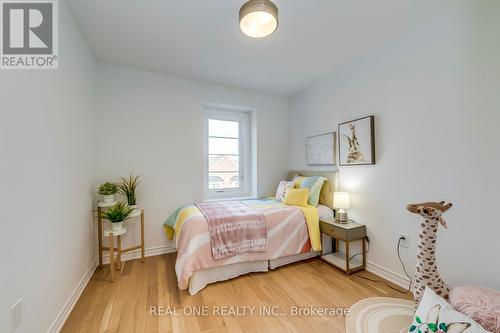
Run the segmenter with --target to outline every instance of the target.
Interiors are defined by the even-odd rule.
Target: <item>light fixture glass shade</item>
[[[334,192],[333,200],[333,204],[334,208],[339,209],[349,209],[350,207],[350,201],[349,194],[346,192]]]
[[[256,38],[262,38],[270,35],[278,28],[278,8],[269,0],[250,0],[243,5],[240,10],[239,15],[240,29],[241,27],[242,32],[251,37]]]

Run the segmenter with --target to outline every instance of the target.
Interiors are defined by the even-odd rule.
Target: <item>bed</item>
[[[263,272],[298,261],[307,259],[317,256],[319,252],[317,236],[311,226],[314,222],[319,225],[316,207],[307,207],[289,206],[271,199],[256,199],[244,201],[246,204],[263,214],[266,218],[267,233],[267,247],[265,252],[244,253],[218,260],[213,260],[210,248],[210,240],[207,221],[197,206],[193,205],[186,206],[174,213],[176,217],[173,228],[167,227],[167,234],[173,238],[177,251],[177,258],[175,267],[178,280],[178,286],[181,290],[188,289],[190,294],[194,295],[211,283],[227,280],[242,275],[254,272]],[[338,189],[338,173],[332,172],[290,171],[287,178],[291,180],[296,173],[305,176],[322,176],[326,178],[320,193],[319,203],[329,207],[333,206],[333,192]],[[312,210],[316,210],[316,214],[311,214]]]

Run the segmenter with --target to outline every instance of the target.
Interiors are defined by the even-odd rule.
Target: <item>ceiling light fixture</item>
[[[278,28],[278,9],[272,1],[268,0],[249,0],[240,8],[239,15],[240,29],[241,27],[242,32],[248,36],[255,38],[262,38],[270,35]]]

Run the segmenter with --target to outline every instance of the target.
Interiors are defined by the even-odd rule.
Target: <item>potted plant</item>
[[[112,224],[112,231],[120,231],[123,226],[123,221],[135,210],[130,207],[125,203],[119,201],[115,206],[111,207],[106,211],[102,213],[102,217],[109,220]]]
[[[98,193],[102,195],[103,195],[103,202],[107,203],[114,202],[114,194],[118,192],[118,186],[114,183],[109,182],[105,182],[99,186]]]
[[[136,203],[136,197],[135,192],[139,182],[138,180],[140,176],[135,176],[133,172],[132,172],[127,179],[123,177],[121,177],[121,181],[117,184],[120,193],[127,197],[127,201],[130,208],[136,209],[139,207]]]

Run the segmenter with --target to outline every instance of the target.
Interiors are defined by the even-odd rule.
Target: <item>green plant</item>
[[[99,186],[98,193],[102,195],[112,195],[118,192],[118,188],[117,184],[109,182],[105,182]]]
[[[121,176],[121,180],[118,184],[119,192],[127,197],[128,204],[131,205],[136,205],[136,199],[135,192],[139,182],[138,180],[140,176],[135,176],[133,172],[132,172],[127,179]]]
[[[116,206],[111,207],[106,211],[101,213],[103,218],[108,219],[110,222],[115,223],[124,221],[134,210],[134,209],[129,207],[126,203],[120,202],[115,205]]]

